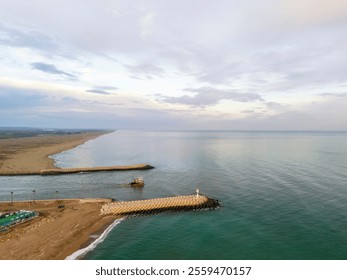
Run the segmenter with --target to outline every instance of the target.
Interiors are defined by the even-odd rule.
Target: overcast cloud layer
[[[0,0],[0,126],[80,127],[162,129],[219,129],[310,130],[347,130],[347,0],[217,0],[213,1],[199,0],[154,1],[148,0],[120,1],[112,0],[38,1]]]

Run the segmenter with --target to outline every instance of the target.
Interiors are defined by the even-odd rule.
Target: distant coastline
[[[15,127],[0,127],[0,139],[17,138],[33,137],[40,136],[40,137],[45,136],[54,136],[75,135],[89,133],[106,133],[115,131],[113,130],[87,129],[51,129],[45,128],[47,129],[37,128]]]
[[[45,169],[56,168],[54,165],[54,160],[49,157],[50,156],[73,148],[82,144],[87,141],[98,137],[105,134],[110,133],[110,131],[89,131],[87,132],[82,131],[78,132],[39,134],[35,136],[22,137],[17,135],[12,138],[6,138],[0,139],[0,173],[16,172],[20,173],[21,172],[34,172],[38,170]]]
[[[39,217],[15,227],[7,232],[0,234],[0,249],[2,253],[0,259],[62,259],[93,241],[90,236],[99,234],[114,221],[117,217],[100,217],[100,207],[109,199],[63,199],[65,200],[38,201],[34,204],[27,202],[16,202],[12,205],[8,202],[0,202],[0,212],[30,208],[41,213]],[[54,161],[49,156],[71,149],[93,139],[110,132],[111,131],[66,131],[62,130],[43,133],[39,130],[22,130],[16,131],[1,129],[0,136],[0,174],[11,172],[29,172],[49,168],[55,168]],[[63,209],[58,209],[57,204],[64,205]]]

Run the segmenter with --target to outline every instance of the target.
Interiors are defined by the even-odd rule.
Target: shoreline
[[[61,198],[32,201],[0,202],[0,213],[14,212],[22,209],[39,212],[39,216],[14,226],[0,233],[0,260],[63,260],[67,258],[80,258],[87,252],[93,249],[106,238],[107,234],[123,219],[124,215],[101,215],[101,209],[103,205],[112,201],[112,199],[98,198],[65,199]],[[0,139],[0,176],[27,175],[46,175],[65,174],[79,172],[81,168],[57,168],[51,156],[76,147],[90,140],[111,132],[103,131],[68,135],[48,135],[31,137]],[[154,167],[144,164],[131,165],[133,166],[89,167],[83,169],[90,172],[94,171],[117,170],[150,169]]]
[[[31,203],[31,209],[41,213],[38,217],[18,225],[3,233],[0,233],[0,259],[7,260],[62,260],[91,245],[113,224],[119,220],[120,216],[100,216],[100,210],[102,205],[112,200],[110,199],[68,199],[64,200],[38,200],[35,204]],[[9,202],[0,202],[0,212],[28,208],[29,201],[22,201],[20,202],[14,202],[12,207]],[[59,205],[64,205],[63,209],[57,207]]]
[[[91,132],[69,135],[50,135],[30,137],[20,138],[16,138],[0,139],[0,174],[13,173],[32,173],[42,169],[59,169],[55,165],[55,161],[51,157],[51,156],[76,147],[83,144],[88,141],[108,133],[110,131],[104,131],[100,132]]]
[[[0,212],[14,211],[22,209],[30,209],[41,213],[38,217],[13,227],[7,231],[0,233],[0,259],[7,260],[62,260],[75,252],[92,244],[95,240],[94,236],[99,236],[120,217],[114,216],[100,216],[100,210],[102,205],[112,199],[99,199],[95,198],[81,199],[38,200],[34,203],[30,201],[17,201],[12,205],[8,202],[0,202]],[[70,135],[50,135],[20,138],[0,139],[0,175],[11,172],[31,173],[37,170],[50,168],[59,169],[54,165],[54,161],[50,156],[76,147],[88,141],[110,132],[108,131],[92,132]],[[64,204],[63,209],[57,207]]]
[[[84,256],[88,253],[94,250],[99,244],[103,242],[111,231],[120,223],[125,219],[125,217],[121,217],[114,220],[108,224],[105,224],[103,228],[102,228],[98,231],[90,235],[90,237],[88,241],[83,244],[81,244],[80,248],[71,254],[65,257],[64,260],[78,260],[83,259]],[[93,238],[94,234],[97,238]]]

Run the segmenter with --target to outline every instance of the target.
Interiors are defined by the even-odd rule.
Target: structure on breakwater
[[[150,165],[146,164],[135,164],[137,165],[119,166],[113,166],[93,167],[71,168],[61,168],[43,169],[38,171],[32,172],[20,172],[22,171],[6,172],[0,173],[0,176],[10,176],[33,175],[57,175],[77,173],[105,171],[119,171],[138,170],[142,170],[153,169],[154,167]]]
[[[180,196],[161,198],[151,199],[145,200],[112,202],[107,204],[104,204],[101,209],[101,215],[106,215],[110,214],[117,215],[130,215],[147,214],[151,214],[168,211],[173,211],[196,210],[210,208],[217,208],[220,204],[218,200],[196,193],[198,194],[184,196]]]

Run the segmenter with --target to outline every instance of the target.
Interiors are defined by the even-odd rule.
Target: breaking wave
[[[78,250],[72,254],[66,257],[65,260],[74,260],[79,259],[89,252],[96,248],[97,245],[103,242],[109,233],[110,232],[111,232],[113,228],[122,222],[125,218],[121,218],[114,221],[98,238],[92,243],[88,246],[84,248]]]

